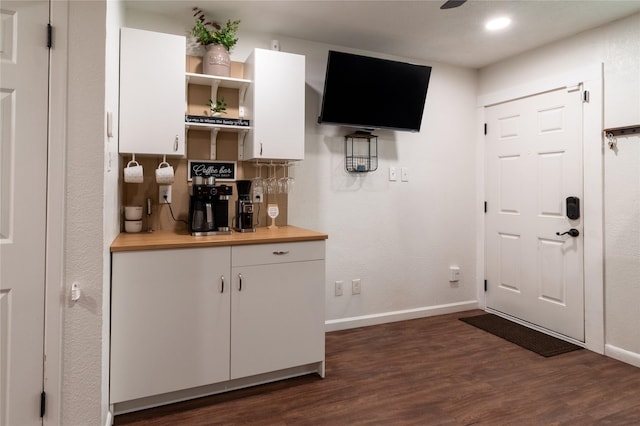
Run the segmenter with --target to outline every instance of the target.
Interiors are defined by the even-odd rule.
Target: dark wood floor
[[[308,376],[116,417],[115,425],[442,425],[595,425],[640,425],[640,369],[585,350],[580,350],[549,358],[545,358],[460,321],[458,317],[480,314],[481,310],[329,333],[326,337],[326,379]]]

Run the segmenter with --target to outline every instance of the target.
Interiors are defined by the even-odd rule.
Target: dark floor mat
[[[477,316],[460,318],[460,320],[518,345],[545,357],[549,357],[576,350],[581,349],[581,347],[546,334],[532,329],[492,314],[485,314]]]

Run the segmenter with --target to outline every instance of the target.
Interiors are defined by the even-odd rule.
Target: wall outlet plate
[[[159,204],[170,204],[171,202],[171,196],[172,192],[171,189],[171,185],[159,185]]]

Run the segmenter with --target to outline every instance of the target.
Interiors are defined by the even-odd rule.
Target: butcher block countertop
[[[327,234],[292,226],[281,226],[273,229],[269,229],[265,227],[256,228],[256,232],[250,233],[233,232],[229,235],[203,236],[192,236],[187,233],[177,233],[173,231],[160,231],[133,233],[120,233],[111,246],[111,252],[150,250],[163,249],[209,247],[272,243],[306,241],[323,240],[328,238]]]

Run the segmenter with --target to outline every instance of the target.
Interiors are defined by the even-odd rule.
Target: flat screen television
[[[420,130],[431,71],[431,67],[334,51],[329,51],[321,110],[318,122],[324,124],[331,124],[370,130],[381,128],[416,132]]]

